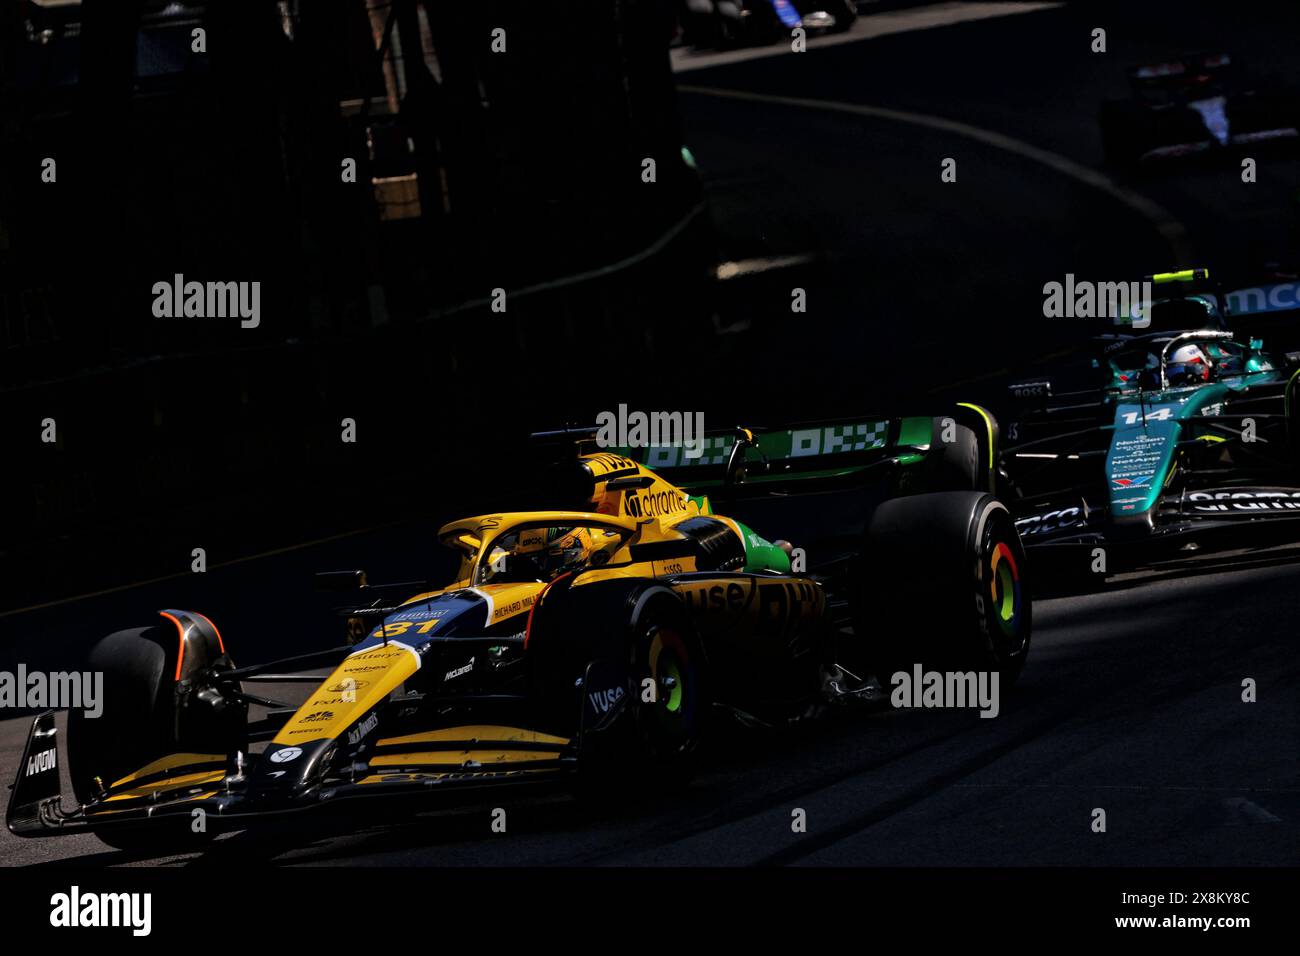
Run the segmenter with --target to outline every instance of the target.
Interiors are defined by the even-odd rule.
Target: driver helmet
[[[561,568],[576,565],[586,561],[595,549],[595,541],[590,529],[578,527],[568,530],[556,528],[548,528],[547,557],[547,570],[556,571]]]
[[[1212,378],[1213,366],[1209,358],[1201,348],[1193,343],[1179,347],[1173,352],[1167,364],[1167,374],[1170,382],[1189,383],[1206,382]]]
[[[529,559],[529,566],[548,578],[564,569],[579,566],[591,560],[592,556],[608,546],[607,536],[586,527],[540,527],[522,530],[512,547],[495,546],[488,559],[489,566],[497,565],[503,559],[508,562],[511,556],[521,556]]]

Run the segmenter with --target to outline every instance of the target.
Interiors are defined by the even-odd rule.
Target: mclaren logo
[[[458,677],[464,676],[473,670],[475,663],[475,658],[471,657],[465,665],[451,670],[445,674],[444,681],[449,681]]]

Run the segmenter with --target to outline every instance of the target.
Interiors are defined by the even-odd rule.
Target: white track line
[[[1192,262],[1192,250],[1186,227],[1159,204],[1144,195],[1119,185],[1107,175],[1062,155],[1004,134],[940,116],[853,103],[763,94],[722,88],[678,85],[679,92],[699,95],[861,116],[908,124],[960,136],[977,141],[1047,167],[1063,175],[1103,193],[1147,219],[1170,246],[1175,262],[1181,267]]]

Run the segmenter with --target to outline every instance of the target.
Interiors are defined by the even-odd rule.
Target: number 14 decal
[[[1170,419],[1174,411],[1169,407],[1161,407],[1148,412],[1144,417],[1143,421],[1157,421]],[[1133,412],[1126,412],[1122,414],[1125,424],[1130,425],[1135,425],[1139,418],[1140,413],[1135,411]]]

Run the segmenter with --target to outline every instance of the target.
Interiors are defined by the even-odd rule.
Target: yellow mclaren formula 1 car
[[[985,489],[977,416],[969,429],[946,419],[895,418],[713,436],[695,459],[671,449],[593,449],[589,434],[561,436],[576,445],[544,484],[557,509],[484,514],[447,523],[437,537],[460,558],[454,580],[436,590],[367,585],[362,571],[320,574],[322,584],[358,595],[346,609],[348,643],[317,654],[238,669],[213,621],[196,611],[163,610],[150,625],[108,635],[91,650],[87,668],[105,674],[104,712],[97,720],[70,713],[66,752],[76,803],[63,800],[59,780],[60,753],[53,712],[36,717],[8,808],[7,825],[16,835],[37,836],[93,830],[108,844],[130,848],[167,846],[307,810],[352,807],[364,800],[552,780],[658,784],[685,778],[713,715],[778,725],[860,700],[881,700],[890,674],[918,663],[929,669],[997,670],[1006,687],[1022,667],[1030,639],[1030,610],[1020,542],[1007,509]],[[754,515],[773,503],[790,540],[766,540],[739,519],[715,512],[714,502]],[[315,687],[296,709],[250,693],[250,685],[296,679]],[[265,717],[249,720],[250,704],[269,709]]]

